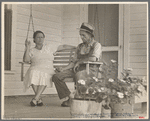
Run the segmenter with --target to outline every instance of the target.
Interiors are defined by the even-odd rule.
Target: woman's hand
[[[29,48],[30,48],[31,44],[31,42],[26,39],[25,44],[26,47]]]

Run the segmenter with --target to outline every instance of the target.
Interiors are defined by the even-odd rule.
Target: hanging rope
[[[29,32],[30,28],[30,22],[32,22],[32,26],[33,32],[34,34],[34,26],[32,13],[32,5],[30,5],[30,15],[28,28],[27,35],[26,39],[28,39]]]

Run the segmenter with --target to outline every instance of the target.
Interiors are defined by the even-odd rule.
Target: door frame
[[[119,31],[118,38],[118,46],[104,47],[102,47],[102,52],[114,51],[118,51],[118,77],[120,78],[122,70],[124,69],[122,68],[126,68],[128,67],[127,63],[128,65],[128,53],[127,51],[123,51],[125,50],[123,49],[128,50],[128,41],[124,42],[124,38],[126,37],[124,34],[124,28],[125,26],[129,27],[129,22],[127,24],[126,21],[129,21],[129,13],[127,10],[129,9],[129,6],[126,7],[126,5],[120,4],[119,5],[119,22],[118,33]],[[88,4],[80,4],[80,23],[84,22],[88,22]],[[128,35],[130,33],[126,31]],[[125,11],[126,9],[127,13]],[[126,18],[127,15],[128,18]],[[125,15],[126,13],[126,16]]]

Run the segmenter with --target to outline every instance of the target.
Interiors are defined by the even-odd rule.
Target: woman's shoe
[[[30,103],[31,106],[37,106],[37,102],[36,99],[32,99],[32,101]]]
[[[37,102],[37,106],[43,106],[42,98],[41,100],[40,98]]]

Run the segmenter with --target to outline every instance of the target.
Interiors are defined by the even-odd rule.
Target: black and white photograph
[[[2,2],[1,7],[1,76],[1,118],[5,120],[36,120],[40,119],[49,120],[83,120],[96,119],[100,120],[129,119],[149,119],[149,61],[148,22],[148,2]]]

